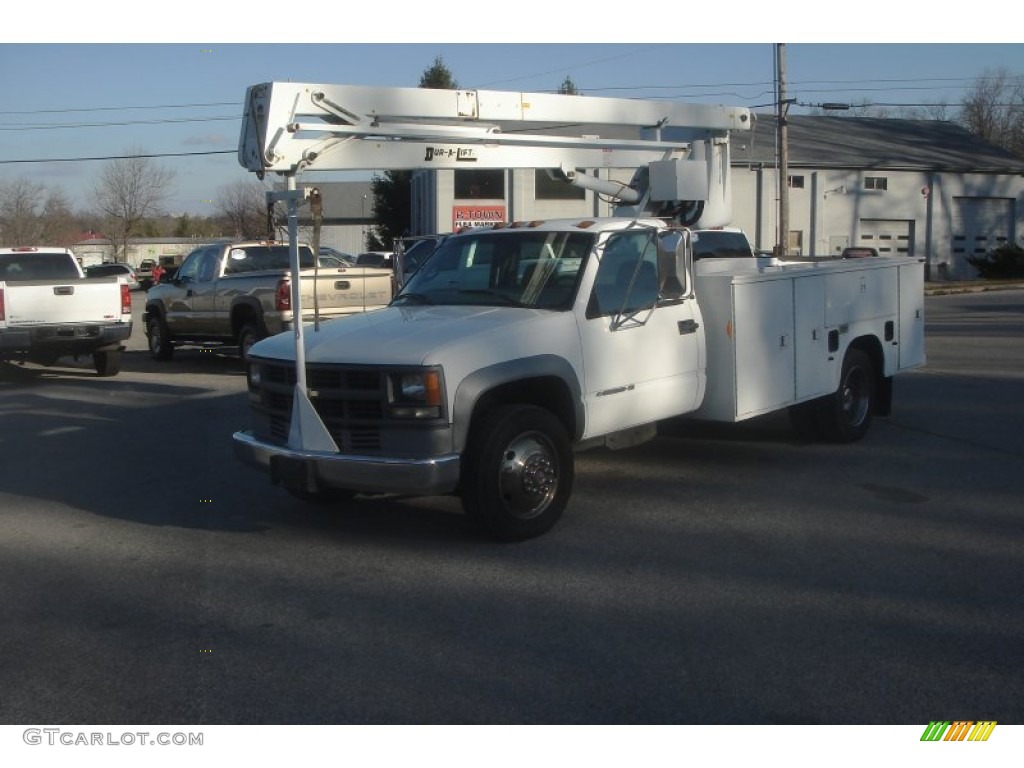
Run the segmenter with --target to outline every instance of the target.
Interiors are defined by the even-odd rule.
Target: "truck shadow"
[[[470,537],[456,499],[405,499],[389,496],[360,497],[345,508],[322,506],[295,499],[257,470],[244,466],[235,458],[231,434],[248,423],[248,400],[244,392],[244,374],[237,369],[237,360],[197,357],[165,379],[127,376],[101,379],[83,366],[0,366],[0,492],[15,509],[26,499],[49,500],[86,513],[151,526],[197,529],[214,532],[257,533],[275,528],[306,528],[335,537],[423,540],[463,540]],[[227,394],[188,378],[194,372],[238,376],[238,392]],[[150,360],[156,371],[163,371],[163,365]]]

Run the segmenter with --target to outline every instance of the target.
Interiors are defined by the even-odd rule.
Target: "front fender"
[[[567,424],[567,429],[575,441],[584,433],[585,415],[582,396],[582,388],[575,370],[566,359],[553,355],[537,356],[506,361],[474,371],[460,382],[454,396],[452,416],[454,450],[461,453],[466,446],[473,416],[479,404],[493,398],[497,401],[531,402],[548,408],[565,421],[567,417],[572,419],[572,424]],[[560,397],[551,391],[551,386],[555,381],[564,389],[565,395]],[[544,381],[549,386],[532,386]],[[562,413],[567,406],[570,410],[570,414]],[[549,402],[553,397],[557,401]]]

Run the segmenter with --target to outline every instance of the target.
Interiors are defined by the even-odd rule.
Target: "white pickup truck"
[[[687,414],[703,419],[733,422],[788,408],[801,429],[838,443],[861,439],[874,416],[890,412],[894,374],[923,364],[923,263],[911,258],[792,263],[754,257],[694,259],[693,233],[655,218],[537,221],[449,235],[386,309],[334,321],[304,336],[306,394],[296,388],[298,348],[289,333],[262,341],[250,348],[248,383],[253,425],[233,435],[236,454],[299,497],[344,501],[359,492],[420,495],[459,494],[466,511],[497,539],[519,540],[543,534],[556,523],[568,503],[574,477],[574,451],[593,446],[628,447],[655,436],[658,421]]]
[[[30,361],[52,366],[62,356],[91,356],[99,376],[113,376],[119,372],[124,348],[122,342],[131,335],[132,315],[130,289],[124,278],[86,279],[74,255],[69,249],[45,247],[0,248],[0,360]]]

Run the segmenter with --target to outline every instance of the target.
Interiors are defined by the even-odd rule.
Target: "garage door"
[[[879,255],[898,255],[909,256],[913,254],[913,221],[907,220],[894,220],[860,219],[858,245],[877,249]]]
[[[1014,217],[1014,200],[1009,198],[973,198],[962,197],[953,199],[952,244],[952,270],[956,278],[976,277],[977,271],[965,260],[969,256],[982,256],[994,248],[1012,241],[1012,228]]]

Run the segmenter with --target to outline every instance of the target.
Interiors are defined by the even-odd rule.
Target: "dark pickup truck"
[[[243,358],[253,342],[293,328],[289,245],[274,240],[206,245],[189,254],[173,277],[153,286],[148,293],[143,319],[152,356],[160,361],[170,359],[176,346],[237,346]],[[384,307],[389,303],[393,295],[391,270],[365,267],[319,267],[310,246],[299,245],[303,321],[325,320]]]

